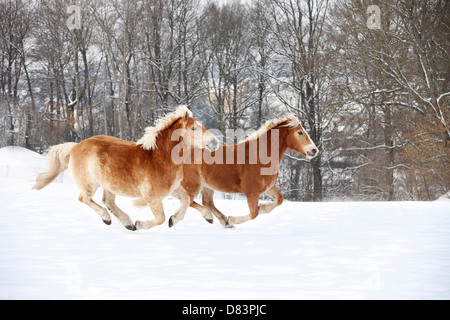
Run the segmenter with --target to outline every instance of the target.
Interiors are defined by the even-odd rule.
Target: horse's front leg
[[[181,186],[179,186],[171,195],[178,198],[181,202],[181,203],[180,207],[176,213],[169,218],[169,227],[173,226],[180,221],[183,220],[188,207],[191,201],[191,199],[189,196]]]
[[[204,187],[202,191],[202,202],[203,206],[200,205],[196,203],[195,202],[191,203],[191,207],[198,209],[196,210],[200,210],[200,207],[205,208],[205,207],[209,209],[218,219],[222,225],[226,228],[233,228],[233,225],[226,216],[219,211],[215,206],[213,198],[214,194],[214,190]]]
[[[247,198],[247,202],[250,210],[250,212],[248,215],[239,217],[229,216],[229,221],[234,224],[238,224],[251,220],[255,219],[258,215],[258,208],[259,194],[246,194]]]
[[[154,220],[146,221],[136,221],[135,225],[136,229],[136,230],[143,229],[148,229],[158,225],[160,225],[165,221],[165,217],[163,205],[162,198],[160,199],[145,199],[150,207],[155,218]]]
[[[274,185],[271,188],[264,193],[265,194],[273,198],[273,202],[261,204],[259,207],[259,213],[269,213],[277,207],[283,203],[283,196]]]

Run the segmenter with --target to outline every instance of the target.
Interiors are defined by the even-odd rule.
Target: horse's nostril
[[[318,150],[315,148],[310,151],[314,154],[316,154]]]

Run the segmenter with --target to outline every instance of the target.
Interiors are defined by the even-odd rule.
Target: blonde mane
[[[161,132],[166,129],[176,121],[180,118],[185,116],[187,112],[189,118],[193,116],[192,112],[184,105],[180,105],[175,111],[166,115],[162,118],[158,119],[154,127],[146,127],[144,136],[135,143],[138,145],[142,145],[142,148],[146,150],[151,150],[156,149],[156,145],[157,139]]]
[[[283,124],[282,127],[294,128],[301,124],[300,123],[298,119],[292,114],[288,114],[276,119],[268,120],[262,127],[252,134],[246,138],[243,142],[259,138],[261,136],[270,130],[276,127],[281,125],[284,121],[287,124]]]

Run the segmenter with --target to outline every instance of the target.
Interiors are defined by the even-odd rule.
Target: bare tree
[[[268,10],[263,1],[257,1],[249,8],[250,14],[250,23],[251,25],[250,32],[253,36],[253,41],[250,53],[250,57],[251,65],[250,70],[252,74],[252,82],[257,83],[252,87],[255,87],[255,103],[256,115],[254,123],[256,127],[260,127],[268,117],[267,112],[268,106],[265,101],[270,91],[270,82],[273,75],[272,69],[274,52],[269,48],[273,47],[274,36],[270,33],[271,22]]]
[[[288,101],[279,95],[282,102],[306,122],[311,137],[321,150],[322,138],[323,106],[321,96],[324,77],[323,73],[325,65],[324,52],[324,40],[323,29],[328,8],[328,0],[309,0],[305,1],[295,0],[276,0],[266,2],[271,9],[271,17],[274,22],[272,26],[272,32],[277,38],[277,47],[273,48],[286,64],[285,74],[290,74],[288,80],[281,79],[283,83],[291,87],[293,91],[297,93],[299,98],[294,101]],[[313,178],[313,200],[318,201],[322,200],[322,153],[311,162]],[[295,175],[293,181],[298,181],[299,176]],[[299,172],[298,168],[295,172]]]
[[[27,59],[25,43],[30,38],[31,24],[31,16],[29,10],[29,3],[25,1],[17,0],[16,1],[0,2],[0,51],[1,55],[0,60],[0,101],[2,108],[7,113],[3,115],[5,121],[3,130],[5,134],[6,141],[1,142],[11,145],[21,142],[20,136],[23,125],[23,115],[25,115],[25,131],[24,135],[27,146],[29,144],[31,118],[36,108],[27,65]],[[28,97],[23,93],[26,87],[28,91]],[[24,75],[26,78],[26,84],[21,80]],[[26,108],[22,105],[29,98]]]
[[[250,50],[252,42],[248,32],[250,26],[246,18],[247,7],[239,2],[233,2],[219,6],[214,3],[209,4],[205,10],[207,18],[205,25],[207,48],[211,53],[211,59],[208,72],[209,90],[209,103],[213,110],[219,125],[219,129],[224,133],[226,127],[236,129],[240,120],[244,114],[245,110],[251,106],[249,99],[249,87],[247,81],[250,75],[249,68],[249,64]]]

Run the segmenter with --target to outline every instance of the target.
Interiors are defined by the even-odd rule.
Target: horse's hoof
[[[213,221],[215,220],[211,219],[205,219],[208,223],[213,224]]]
[[[173,216],[171,216],[168,223],[169,227],[169,228],[173,227],[174,223],[173,222]]]
[[[140,221],[139,220],[135,222],[135,230],[133,230],[133,231],[141,229],[140,225]]]
[[[111,225],[111,220],[101,220],[107,225]]]
[[[136,231],[137,230],[135,225],[126,225],[125,228],[132,231]]]
[[[224,226],[224,228],[234,228],[234,226],[231,222],[229,218],[228,218]]]

